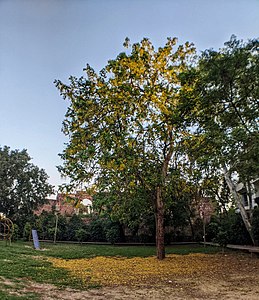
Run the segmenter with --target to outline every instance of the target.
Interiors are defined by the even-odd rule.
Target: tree
[[[124,52],[118,55],[116,59],[110,60],[98,75],[88,64],[85,70],[88,78],[70,77],[70,84],[66,85],[59,81],[55,82],[62,96],[70,100],[70,104],[63,125],[63,132],[69,136],[69,142],[61,156],[65,163],[59,170],[71,178],[74,183],[89,182],[95,177],[97,186],[104,188],[106,192],[116,189],[118,197],[128,195],[127,201],[133,201],[139,187],[143,188],[148,198],[148,206],[152,207],[156,222],[156,233],[157,257],[162,260],[165,256],[164,239],[164,223],[166,191],[166,183],[170,168],[176,165],[179,160],[179,150],[178,145],[183,137],[187,134],[187,129],[190,124],[190,110],[192,110],[192,72],[190,72],[191,59],[195,50],[192,44],[186,43],[177,47],[177,39],[168,39],[167,44],[156,51],[150,41],[145,38],[139,43],[133,44],[129,53]],[[124,45],[129,48],[129,42],[127,38]]]
[[[34,213],[33,212],[37,207],[45,202],[46,196],[52,192],[52,186],[47,181],[48,177],[44,170],[39,168],[31,163],[30,162],[31,159],[26,150],[18,151],[20,150],[10,150],[9,147],[5,146],[0,149],[0,212],[4,214],[8,217],[17,220],[22,217],[26,218]]]
[[[197,133],[196,158],[201,157],[200,162],[206,163],[208,172],[214,170],[221,171],[236,203],[239,209],[245,225],[253,241],[251,222],[249,215],[245,209],[240,196],[236,191],[235,179],[250,185],[251,180],[259,176],[259,135],[258,131],[259,109],[259,57],[258,52],[259,40],[252,40],[245,43],[232,36],[229,42],[225,43],[225,47],[218,51],[208,50],[203,53],[199,62],[199,80],[197,87],[200,99],[197,114],[199,124]]]
[[[201,218],[203,222],[203,235],[204,247],[206,243],[206,223],[207,225],[210,221],[212,215],[214,211],[214,208],[212,204],[209,200],[205,198],[201,200],[199,207],[199,213]]]

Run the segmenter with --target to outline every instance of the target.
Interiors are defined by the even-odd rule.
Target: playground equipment
[[[14,231],[14,227],[13,223],[10,219],[0,215],[0,239],[6,240],[6,244],[7,243],[11,244],[11,239]]]

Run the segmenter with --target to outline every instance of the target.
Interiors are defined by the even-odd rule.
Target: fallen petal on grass
[[[141,258],[137,257],[133,258],[113,257],[98,257],[87,259],[75,259],[67,260],[55,258],[47,258],[55,267],[68,269],[73,274],[71,276],[80,277],[85,284],[98,284],[106,286],[121,285],[139,285],[167,283],[178,276],[195,276],[206,273],[208,274],[217,273],[222,267],[222,256],[201,254],[178,255],[170,254],[164,260],[160,261],[155,257],[151,257]]]

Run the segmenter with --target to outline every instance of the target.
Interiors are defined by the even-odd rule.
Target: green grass
[[[61,287],[68,286],[76,288],[82,288],[83,286],[81,280],[70,277],[68,271],[52,267],[51,263],[47,261],[46,255],[41,254],[48,254],[43,251],[37,251],[33,249],[31,243],[24,243],[20,242],[14,243],[10,246],[6,246],[4,242],[0,241],[0,277],[2,277],[10,280],[15,284],[11,285],[2,284],[0,279],[0,299],[39,299],[38,294],[28,293],[24,293],[22,290],[28,280],[43,283],[49,283]]]
[[[53,244],[48,243],[44,244],[41,244],[41,248],[46,249],[46,250],[41,252],[41,255],[45,255],[53,257],[67,259],[71,259],[88,258],[98,256],[121,256],[130,258],[131,257],[145,257],[152,256],[156,255],[156,250],[154,246],[124,246],[102,245],[91,245],[82,244],[84,245],[74,244]],[[204,247],[200,245],[180,245],[170,246],[166,247],[166,254],[176,254],[183,255],[191,253],[216,253],[220,251],[218,247]]]
[[[60,287],[64,287],[85,288],[80,279],[72,278],[66,270],[55,268],[47,261],[47,257],[53,257],[67,259],[89,258],[97,256],[112,256],[135,257],[144,257],[156,255],[156,249],[152,246],[123,246],[101,245],[58,244],[44,243],[40,244],[42,250],[34,250],[32,244],[33,243],[17,242],[7,245],[2,241],[0,241],[0,277],[10,279],[14,285],[7,285],[0,282],[0,299],[14,300],[19,299],[38,299],[37,294],[25,294],[20,292],[27,280],[35,281],[41,283],[50,283]],[[183,255],[190,253],[215,253],[221,250],[215,247],[205,247],[198,245],[179,245],[175,246],[170,246],[166,248],[166,254],[173,253]],[[14,294],[10,292],[19,292]]]

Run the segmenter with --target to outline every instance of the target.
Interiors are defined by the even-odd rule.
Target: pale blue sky
[[[84,66],[88,63],[98,70],[106,64],[107,60],[113,58],[123,50],[122,44],[126,36],[133,42],[139,41],[144,37],[149,37],[156,47],[164,45],[167,37],[178,37],[180,42],[190,41],[194,43],[199,51],[209,48],[219,49],[233,34],[242,39],[255,38],[259,37],[259,0],[76,0],[0,0],[0,146],[6,145],[18,149],[27,149],[35,164],[45,169],[50,177],[50,183],[56,185],[62,182],[56,168],[61,162],[58,157],[58,153],[62,152],[66,140],[61,130],[67,103],[63,101],[53,83],[54,79],[60,79],[66,82],[70,75],[81,76]]]

